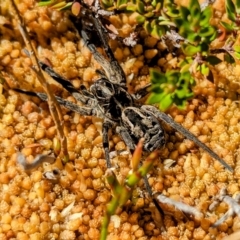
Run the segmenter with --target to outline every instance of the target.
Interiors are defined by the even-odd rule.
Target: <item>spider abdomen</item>
[[[123,127],[128,131],[129,135],[135,144],[137,144],[140,139],[140,138],[144,138],[144,150],[148,152],[151,152],[155,150],[164,146],[165,144],[165,136],[164,131],[158,120],[155,116],[150,113],[135,107],[126,107],[122,112],[122,118],[123,122],[122,123]]]

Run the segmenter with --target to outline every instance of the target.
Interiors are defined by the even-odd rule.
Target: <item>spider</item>
[[[203,143],[193,134],[176,122],[170,117],[153,106],[147,105],[141,105],[138,101],[148,94],[149,85],[134,94],[130,94],[127,90],[126,83],[126,78],[123,70],[115,58],[108,44],[108,38],[106,30],[103,26],[99,16],[94,16],[92,11],[86,9],[85,14],[91,22],[84,28],[84,21],[78,19],[73,22],[84,42],[93,55],[95,59],[102,67],[104,71],[98,71],[100,78],[94,82],[88,91],[83,84],[77,91],[71,83],[71,82],[61,76],[44,63],[40,62],[41,67],[45,71],[54,79],[62,85],[68,92],[86,106],[80,106],[56,96],[57,101],[65,107],[82,115],[93,116],[97,116],[103,118],[103,125],[102,129],[103,141],[103,145],[107,166],[108,168],[112,167],[109,154],[109,142],[108,133],[111,128],[115,128],[118,133],[131,151],[133,151],[140,138],[144,138],[144,145],[143,149],[147,152],[151,152],[164,146],[166,142],[164,131],[158,119],[163,121],[210,154],[214,158],[219,161],[222,165],[230,171],[233,171],[229,165],[207,146]],[[101,43],[108,58],[107,60],[97,49],[96,45],[92,43],[92,36],[89,30],[96,31]],[[36,96],[45,101],[48,99],[46,93],[35,93],[19,89],[16,91],[30,95]]]

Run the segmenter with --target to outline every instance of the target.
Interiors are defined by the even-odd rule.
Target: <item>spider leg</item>
[[[109,80],[114,82],[112,79],[112,78],[117,79],[118,82],[117,83],[125,87],[126,83],[125,73],[124,72],[122,68],[118,62],[115,58],[113,53],[111,49],[108,44],[107,33],[105,29],[103,27],[99,19],[100,18],[93,17],[93,21],[96,28],[101,39],[101,41],[103,45],[103,47],[109,59],[111,70],[112,72],[113,70],[113,74],[111,74]]]
[[[164,215],[164,212],[158,203],[156,199],[157,198],[154,198],[153,192],[149,183],[147,176],[144,176],[144,183],[146,187],[146,189],[149,195],[153,201],[154,204],[157,209],[161,215]]]
[[[54,71],[51,67],[44,63],[40,61],[39,62],[39,63],[42,69],[43,70],[57,82],[61,84],[63,88],[65,88],[76,100],[81,102],[85,104],[88,102],[89,98],[94,98],[90,96],[87,96],[85,93],[84,95],[84,91],[80,92],[76,89],[75,88],[71,82],[63,77],[59,74]],[[84,86],[80,88],[83,89],[84,89]]]
[[[92,42],[91,44],[91,39],[88,34],[88,32],[86,28],[84,28],[84,20],[83,23],[82,23],[78,21],[73,21],[74,24],[80,35],[83,39],[89,50],[90,50],[94,57],[97,62],[100,63],[106,74],[108,79],[112,82],[118,84],[119,84],[124,87],[125,87],[126,81],[125,75],[121,67],[115,58],[109,46],[108,46],[106,34],[101,22],[100,22],[99,18],[97,18],[90,12],[88,12],[88,16],[91,20],[98,34],[103,45],[103,47],[109,59],[108,61],[103,55],[99,53],[96,47]]]
[[[100,38],[103,45],[104,50],[106,54],[109,59],[110,62],[115,61],[116,61],[114,56],[108,44],[107,33],[106,29],[104,29],[104,28],[98,17],[97,18],[92,16],[92,20],[94,24]]]
[[[59,104],[70,110],[78,113],[82,115],[90,116],[95,115],[94,111],[92,108],[88,107],[83,107],[71,102],[61,98],[62,97],[55,96]],[[45,101],[49,100],[47,98],[47,95],[44,93],[34,93],[34,92],[17,89],[15,89],[13,90],[27,95],[39,97],[41,100]]]
[[[109,143],[108,132],[111,127],[112,129],[113,124],[112,122],[108,120],[104,120],[102,129],[103,141],[103,146],[105,154],[106,161],[107,165],[107,168],[111,168],[112,164],[111,166],[109,151]]]
[[[131,151],[135,151],[134,150],[136,147],[127,129],[123,127],[116,127],[116,131],[119,135],[120,134],[121,137],[125,143]]]
[[[222,159],[214,152],[207,146],[203,143],[193,134],[187,130],[179,124],[175,122],[174,121],[173,119],[166,114],[160,111],[154,107],[149,105],[143,105],[141,108],[144,110],[149,112],[153,114],[158,118],[162,120],[175,129],[179,132],[184,136],[195,143],[196,144],[209,154],[210,156],[214,158],[218,161],[227,169],[231,172],[233,172],[233,169]]]
[[[91,44],[90,39],[87,34],[85,30],[81,29],[80,32],[80,34],[88,48],[93,55],[95,59],[98,63],[100,63],[106,74],[107,74],[110,69],[111,69],[110,64],[104,56],[98,52],[96,47],[92,42]],[[111,74],[111,73],[112,72],[108,73]]]

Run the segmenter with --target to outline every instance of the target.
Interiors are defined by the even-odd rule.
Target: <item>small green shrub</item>
[[[142,166],[140,168],[139,166],[141,158],[143,146],[143,139],[141,139],[136,147],[132,157],[131,163],[132,169],[128,174],[124,182],[121,185],[117,179],[117,178],[112,169],[108,169],[106,174],[106,178],[109,185],[112,191],[113,196],[110,202],[107,206],[106,212],[104,216],[102,224],[100,240],[104,240],[107,238],[108,230],[107,231],[110,220],[110,217],[115,214],[118,207],[124,206],[131,197],[135,188],[141,179],[146,176],[148,172],[152,169],[154,163],[158,158],[158,151],[152,152],[144,161]]]
[[[179,108],[183,109],[186,105],[187,100],[193,97],[193,92],[191,91],[191,87],[194,83],[194,80],[189,71],[182,72],[176,71],[169,71],[165,74],[164,74],[157,70],[153,69],[149,71],[152,83],[152,92],[148,99],[148,103],[152,104],[157,103],[159,104],[159,108],[164,111],[170,107],[174,102]]]

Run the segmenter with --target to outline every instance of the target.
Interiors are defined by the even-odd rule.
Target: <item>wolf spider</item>
[[[79,33],[83,39],[86,45],[93,55],[95,59],[102,67],[104,71],[98,71],[100,78],[94,82],[88,91],[83,84],[78,90],[67,80],[54,71],[46,64],[40,62],[41,67],[45,71],[54,79],[58,82],[78,101],[86,106],[80,106],[56,96],[57,101],[66,108],[76,112],[82,115],[93,116],[97,116],[103,118],[103,125],[102,129],[103,141],[103,146],[108,169],[111,167],[111,163],[109,153],[109,144],[108,133],[111,128],[116,128],[116,131],[121,137],[132,152],[140,138],[144,138],[144,151],[151,152],[164,146],[166,142],[165,138],[164,131],[158,119],[163,121],[210,154],[210,156],[216,159],[226,168],[232,172],[231,167],[214,152],[194,135],[171,118],[166,114],[159,111],[156,107],[148,105],[141,105],[138,101],[148,94],[149,85],[134,94],[130,94],[127,90],[126,83],[126,78],[123,70],[115,58],[108,44],[108,38],[106,30],[103,26],[99,16],[94,16],[92,11],[87,10],[88,25],[84,26],[85,22],[80,19],[73,21]],[[101,54],[93,43],[91,32],[95,32],[99,38],[108,59]],[[17,91],[30,95],[36,96],[45,101],[48,99],[46,93],[35,93],[17,89]]]

